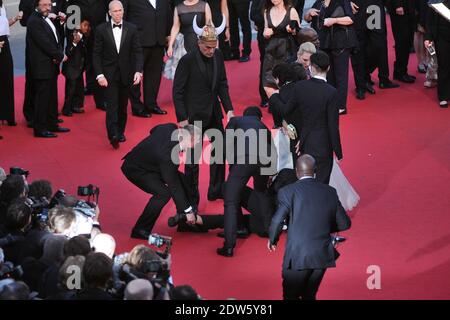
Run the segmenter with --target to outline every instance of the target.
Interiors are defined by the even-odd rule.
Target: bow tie
[[[122,25],[123,24],[113,24],[113,29],[117,27],[120,29],[121,29]]]

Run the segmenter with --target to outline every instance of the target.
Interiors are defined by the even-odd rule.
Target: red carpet
[[[353,215],[353,228],[344,235],[349,239],[340,247],[341,257],[338,261],[338,267],[327,272],[318,295],[318,299],[444,299],[450,297],[450,170],[450,110],[438,108],[435,90],[427,90],[422,87],[424,76],[415,73],[416,60],[412,57],[410,72],[419,78],[415,85],[403,85],[397,90],[378,91],[375,96],[368,96],[365,101],[357,101],[351,91],[348,106],[349,114],[341,118],[341,131],[344,154],[343,170],[361,197],[361,202]],[[21,112],[24,90],[24,78],[16,78],[16,112],[19,122],[18,128],[3,127],[0,132],[5,137],[0,142],[0,167],[21,166],[31,171],[30,180],[45,178],[52,181],[54,189],[63,188],[70,193],[76,193],[76,186],[92,183],[101,187],[100,203],[102,211],[101,220],[104,231],[113,234],[118,244],[117,252],[123,252],[142,242],[129,239],[130,230],[149,197],[128,182],[120,172],[121,157],[147,134],[156,123],[175,121],[171,98],[171,82],[163,80],[159,101],[161,106],[169,111],[169,115],[145,119],[130,117],[126,133],[128,140],[117,152],[107,142],[104,113],[94,109],[92,97],[87,97],[85,114],[65,119],[64,125],[72,129],[72,133],[60,135],[57,139],[44,140],[32,138],[32,130],[25,127]],[[235,257],[230,259],[217,256],[214,250],[223,244],[214,231],[207,234],[179,234],[167,226],[167,219],[175,210],[172,201],[164,210],[153,232],[174,237],[173,254],[173,276],[176,284],[191,284],[205,299],[221,299],[232,297],[239,299],[281,299],[281,264],[284,248],[284,236],[276,253],[269,254],[266,248],[266,240],[253,235],[249,239],[238,241]],[[232,62],[227,64],[231,94],[237,114],[241,114],[243,107],[259,103],[256,76],[259,60],[255,45],[251,62],[243,64]],[[223,201],[206,202],[207,168],[201,167],[201,212],[223,213]],[[381,269],[381,290],[369,290],[365,284],[369,275],[365,272],[370,265],[378,265]],[[59,84],[60,108],[63,100],[64,80],[61,76]],[[272,125],[271,117],[265,110],[264,119],[268,125]]]

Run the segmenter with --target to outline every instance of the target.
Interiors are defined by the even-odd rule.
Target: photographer
[[[22,247],[24,242],[26,231],[31,221],[31,210],[25,203],[25,198],[20,198],[13,201],[6,213],[4,225],[0,227],[0,240],[3,250],[4,250],[5,260],[10,261],[15,264],[18,264],[20,259]]]
[[[103,253],[92,252],[86,257],[82,272],[84,281],[83,289],[77,293],[77,300],[113,300],[112,296],[108,291],[107,293],[108,284],[112,278],[113,274],[113,261]]]
[[[10,174],[3,182],[0,187],[0,225],[4,223],[6,212],[8,208],[12,201],[22,196],[22,197],[26,196],[27,192],[27,188],[25,179],[22,175],[14,174]]]
[[[164,300],[168,299],[168,291],[173,286],[170,282],[170,271],[171,259],[170,255],[165,259],[162,258],[159,253],[148,247],[143,245],[138,245],[132,249],[129,253],[116,257],[115,276],[116,280],[119,279],[126,284],[136,279],[144,279],[148,280],[152,283],[154,291],[154,300]]]

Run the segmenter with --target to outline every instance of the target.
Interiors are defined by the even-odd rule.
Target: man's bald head
[[[296,172],[297,176],[299,179],[306,176],[314,176],[315,166],[316,162],[314,158],[310,155],[308,154],[304,154],[297,159],[296,166]]]
[[[153,298],[153,287],[149,280],[142,279],[135,279],[128,283],[128,284],[125,289],[124,296],[124,300],[152,300]]]
[[[310,28],[302,28],[299,32],[297,36],[298,41],[300,45],[303,43],[307,42],[311,42],[312,43],[318,48],[319,46],[318,34],[317,33],[314,29]]]
[[[97,235],[96,235],[92,241],[91,240],[91,245],[95,252],[101,252],[105,254],[112,259],[114,256],[116,245],[116,243],[114,239],[111,235],[105,233],[101,233]]]

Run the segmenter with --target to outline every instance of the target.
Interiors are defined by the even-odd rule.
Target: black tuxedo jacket
[[[96,76],[103,74],[108,81],[116,80],[120,80],[123,85],[132,85],[135,72],[142,72],[143,64],[142,48],[140,44],[137,28],[133,24],[123,21],[120,51],[118,54],[115,42],[111,22],[104,23],[97,27],[95,34],[94,48],[93,53],[93,64]]]
[[[322,269],[335,266],[335,261],[337,254],[332,244],[330,234],[334,232],[347,230],[351,227],[351,222],[340,202],[335,189],[319,182],[312,178],[300,180],[281,189],[278,193],[278,209],[273,217],[269,230],[270,243],[277,244],[284,220],[289,215],[288,231],[283,265],[283,269],[301,270],[306,269]]]
[[[173,22],[173,12],[169,0],[156,0],[156,10],[151,4],[149,0],[121,0],[123,4],[125,12],[124,19],[136,25],[140,33],[141,43],[143,47],[151,47],[157,45],[162,46],[166,46],[166,39],[170,34],[171,29]]]
[[[88,54],[87,50],[88,44],[91,39],[86,37],[84,34],[82,38],[76,46],[73,43],[73,32],[69,29],[66,36],[67,40],[67,43],[65,51],[66,56],[69,57],[67,61],[63,63],[62,72],[66,78],[74,80],[76,79],[84,72],[86,64],[86,59]]]
[[[301,153],[307,153],[313,156],[320,157],[328,157],[332,156],[333,150],[339,160],[343,157],[340,139],[339,126],[339,115],[338,108],[336,104],[336,89],[324,81],[316,78],[311,79],[298,82],[295,86],[294,93],[292,97],[287,103],[283,103],[279,95],[275,94],[271,97],[269,103],[276,105],[276,109],[283,110],[283,115],[288,116],[295,112],[297,120],[295,124],[300,142],[300,149]]]
[[[251,131],[255,132],[256,143],[244,137],[242,140],[235,136],[234,139],[229,138],[227,133],[226,146],[226,150],[234,150],[234,159],[227,159],[229,163],[236,163],[236,159],[240,161],[239,164],[255,164],[248,161],[252,159],[257,159],[259,164],[267,165],[272,161],[276,161],[277,155],[271,136],[271,132],[257,116],[243,116],[239,117],[235,117],[231,118],[225,130],[232,130],[237,134],[239,129],[250,138],[252,137]],[[266,149],[261,151],[260,147],[263,146],[261,139],[264,139]],[[242,144],[244,144],[244,149],[242,149]]]
[[[178,160],[178,151],[180,149],[178,140],[172,141],[172,135],[177,128],[177,124],[168,123],[155,126],[150,132],[149,136],[143,140],[126,155],[124,156],[125,164],[129,167],[137,168],[146,172],[152,172],[160,174],[162,181],[167,184],[171,192],[172,197],[180,213],[190,206],[187,196],[185,194],[182,183],[179,177],[178,164],[172,161],[172,152]]]
[[[50,79],[56,77],[59,73],[59,65],[64,58],[63,49],[64,41],[58,33],[59,42],[57,42],[52,29],[44,19],[38,12],[34,12],[29,18],[27,23],[26,46],[26,55],[30,62],[31,75],[35,79]]]
[[[223,119],[219,98],[226,112],[233,110],[233,108],[229,94],[229,90],[224,62],[222,53],[216,49],[213,59],[213,68],[212,83],[208,81],[206,67],[202,57],[200,50],[194,50],[181,58],[177,67],[174,79],[173,90],[173,99],[176,111],[177,121],[189,120],[191,122],[198,120],[208,124],[214,114],[217,120]]]

